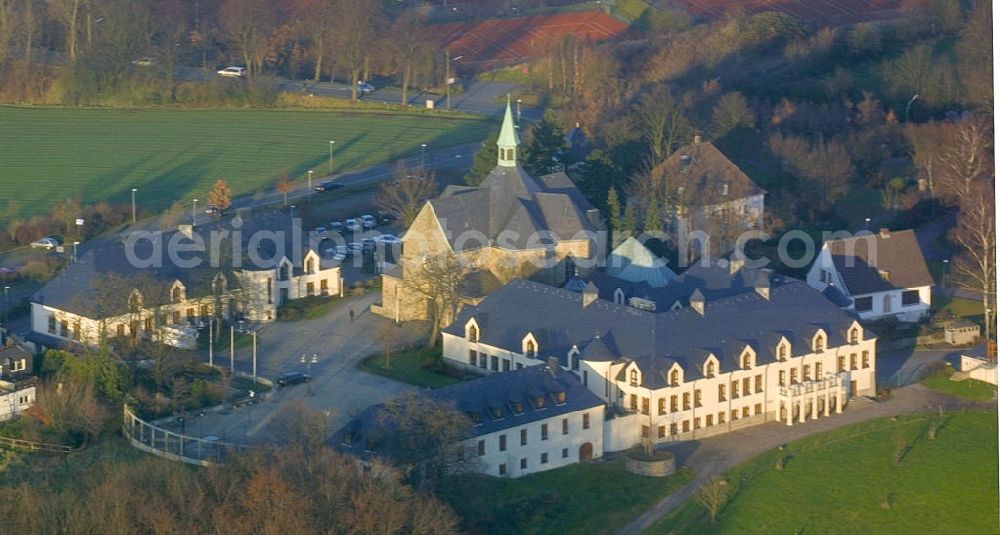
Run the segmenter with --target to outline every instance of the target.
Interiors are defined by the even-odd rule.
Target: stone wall
[[[666,477],[676,473],[676,463],[674,455],[670,452],[662,451],[656,451],[653,456],[661,456],[664,458],[651,460],[646,460],[642,458],[641,454],[635,455],[631,453],[625,456],[625,467],[629,472],[649,477]]]

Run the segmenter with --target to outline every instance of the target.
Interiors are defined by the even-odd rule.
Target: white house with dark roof
[[[760,271],[741,269],[755,283],[739,291],[706,293],[695,287],[680,308],[655,313],[600,299],[593,285],[580,293],[523,280],[513,281],[474,306],[466,307],[443,333],[443,356],[454,365],[491,373],[530,367],[555,356],[564,368],[578,375],[583,385],[607,404],[609,413],[621,416],[607,421],[605,432],[605,452],[627,448],[651,436],[655,443],[693,439],[775,420],[789,425],[842,412],[851,397],[875,395],[876,338],[850,313],[835,306],[804,283]]]
[[[496,374],[421,393],[426,397],[446,404],[469,417],[470,430],[461,450],[477,457],[475,465],[481,473],[501,477],[518,477],[600,457],[604,454],[605,403],[582,385],[578,376],[565,370],[555,360],[547,364],[540,364],[502,374]],[[338,433],[335,440],[341,450],[361,455],[378,454],[377,447],[371,444],[371,438],[379,435],[380,429],[385,423],[380,416],[383,406],[374,406],[365,411]]]
[[[872,320],[891,317],[910,322],[918,321],[930,310],[933,282],[914,232],[909,230],[891,232],[882,228],[879,233],[826,241],[808,273],[807,281],[810,286],[822,292],[846,297],[843,304],[856,312],[862,320]]]

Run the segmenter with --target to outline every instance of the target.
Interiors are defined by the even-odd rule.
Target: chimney
[[[558,357],[550,356],[548,359],[548,364],[547,368],[549,372],[553,378],[557,377],[560,369],[560,366]]]
[[[694,137],[693,144],[695,144],[696,145],[701,143],[702,138],[700,134],[695,134]]]
[[[695,289],[690,298],[690,304],[693,309],[697,311],[700,315],[704,316],[706,313],[706,304],[705,297],[699,289]]]
[[[762,271],[757,274],[754,284],[754,288],[757,294],[758,294],[766,300],[769,301],[770,299],[771,285],[769,276],[767,272]]]
[[[178,227],[178,231],[188,239],[193,239],[193,226],[189,224],[179,224]]]
[[[584,308],[585,308],[598,299],[598,288],[591,282],[582,290],[582,304]]]
[[[891,234],[889,229],[884,227],[879,229],[879,234],[881,238],[886,239],[890,238]]]

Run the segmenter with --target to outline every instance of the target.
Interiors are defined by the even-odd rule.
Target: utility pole
[[[257,335],[255,329],[252,333],[253,344],[252,351],[252,372],[254,385],[256,386],[257,372]]]
[[[230,327],[230,374],[232,375],[234,372],[235,344],[234,346],[235,334],[235,330],[233,324]]]
[[[446,108],[449,109],[451,108],[451,99],[450,82],[451,78],[450,73],[450,52],[446,47],[446,70],[445,74],[446,96]]]
[[[209,329],[208,333],[209,341],[209,366],[212,367],[214,363],[213,362],[213,333],[214,331],[213,326],[213,322],[214,318],[210,317],[209,322]]]
[[[137,188],[131,188],[131,206],[132,224],[135,225],[137,217],[136,216],[136,196]]]

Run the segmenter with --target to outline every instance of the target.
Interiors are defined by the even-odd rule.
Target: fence
[[[7,437],[0,437],[0,447],[3,447],[43,452],[64,453],[68,453],[82,449],[82,446],[73,446],[41,442],[37,442]]]
[[[214,438],[200,438],[178,434],[156,426],[141,419],[132,412],[127,405],[123,405],[123,414],[122,433],[134,447],[166,459],[204,466],[222,463],[229,455],[248,450],[249,446],[220,441]]]

